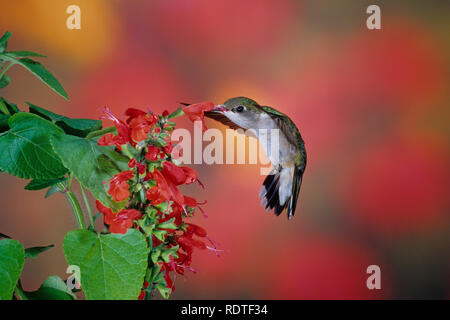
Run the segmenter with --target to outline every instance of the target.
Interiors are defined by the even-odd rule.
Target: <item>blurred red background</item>
[[[308,162],[295,218],[290,221],[267,213],[259,206],[258,191],[263,180],[257,165],[195,165],[207,190],[192,186],[184,191],[200,200],[207,199],[208,220],[199,215],[195,218],[227,252],[218,258],[209,252],[195,252],[193,265],[201,273],[177,279],[173,298],[310,299],[448,298],[450,294],[449,228],[450,46],[448,27],[450,12],[449,2],[378,2],[382,12],[382,30],[368,30],[365,23],[367,6],[375,1],[297,1],[293,0],[163,1],[49,1],[23,0],[2,4],[0,33],[12,32],[9,49],[31,50],[47,55],[42,61],[62,83],[71,99],[66,102],[17,66],[9,71],[13,82],[0,94],[25,109],[24,100],[70,116],[99,118],[101,107],[108,106],[119,115],[129,106],[149,108],[158,113],[177,107],[176,101],[213,101],[219,104],[229,97],[245,95],[288,114],[298,126],[306,143]],[[22,190],[26,182],[4,174],[0,174],[1,230],[29,246],[56,244],[55,248],[26,263],[22,283],[26,290],[36,289],[47,276],[55,274],[65,277],[66,264],[60,247],[65,233],[76,226],[64,197],[56,195],[44,201],[44,192]],[[82,16],[81,30],[67,30],[65,21],[67,5],[80,5]],[[368,290],[366,269],[371,264],[379,265],[382,273],[382,290]],[[179,120],[178,127],[193,128],[189,121]],[[208,120],[209,127],[225,127]]]

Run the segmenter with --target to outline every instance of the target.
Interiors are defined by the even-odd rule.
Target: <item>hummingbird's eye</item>
[[[242,106],[238,106],[236,109],[237,112],[241,112],[244,111],[244,107]]]

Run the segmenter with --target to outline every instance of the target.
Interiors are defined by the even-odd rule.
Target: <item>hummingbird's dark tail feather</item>
[[[275,215],[279,216],[287,207],[287,218],[291,219],[295,212],[299,193],[302,181],[303,174],[304,170],[300,167],[296,167],[294,170],[292,185],[292,192],[283,204],[280,204],[280,183],[281,181],[280,172],[273,173],[268,175],[265,179],[259,195],[261,199],[261,205],[265,207],[266,211],[274,210]]]
[[[264,181],[263,185],[260,192],[261,204],[263,206],[265,206],[266,211],[270,211],[270,210],[274,209],[274,212],[278,217],[285,208],[287,204],[287,200],[284,205],[280,205],[279,191],[280,181],[280,174],[278,171],[277,173],[268,175]]]
[[[302,183],[302,179],[304,171],[304,166],[302,167],[297,166],[294,170],[293,184],[292,187],[292,194],[290,198],[290,200],[285,202],[288,203],[289,202],[287,210],[287,216],[289,220],[292,216],[293,216],[295,212],[300,189]]]

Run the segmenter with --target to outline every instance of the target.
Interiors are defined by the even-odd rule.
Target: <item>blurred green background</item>
[[[340,1],[250,0],[204,1],[22,0],[0,2],[0,32],[10,31],[13,35],[9,43],[9,50],[32,50],[49,56],[41,60],[61,82],[69,94],[70,101],[65,101],[19,67],[10,69],[11,85],[1,91],[1,95],[25,109],[25,101],[71,116],[98,118],[104,105],[119,115],[128,107],[149,107],[156,112],[175,109],[178,101],[196,102],[209,100],[219,103],[232,96],[245,95],[288,114],[298,126],[306,142],[308,162],[295,218],[288,222],[284,216],[276,217],[259,206],[258,193],[263,180],[257,165],[196,165],[207,191],[194,186],[184,189],[187,194],[209,202],[204,207],[209,215],[207,220],[200,213],[193,220],[207,229],[210,236],[229,251],[218,258],[208,251],[194,253],[193,264],[201,273],[176,278],[174,298],[333,299],[450,298],[449,137],[450,1]],[[25,290],[37,289],[44,279],[53,274],[67,277],[61,244],[65,233],[76,226],[68,204],[60,194],[44,200],[44,191],[24,191],[25,182],[3,173],[0,177],[0,231],[30,246],[56,244],[55,248],[26,263],[22,282]],[[373,264],[381,266],[382,290],[367,290],[366,267]],[[366,9],[369,4],[380,4],[382,30],[368,30]],[[81,7],[81,30],[68,30],[66,8],[73,3]],[[181,119],[177,126],[191,129],[193,124]],[[208,120],[209,127],[225,127]]]

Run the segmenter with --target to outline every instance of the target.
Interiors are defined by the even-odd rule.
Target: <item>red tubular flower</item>
[[[208,216],[204,210],[198,205],[201,204],[205,204],[206,202],[199,203],[193,198],[188,196],[184,196],[184,203],[186,206],[193,207],[193,208],[196,207],[199,209],[204,216],[204,217],[208,217]]]
[[[149,114],[141,110],[133,108],[126,109],[125,115],[129,117],[126,121],[129,126],[130,130],[130,135],[133,140],[137,142],[141,141],[146,139],[154,124],[157,122],[158,118],[153,114]]]
[[[127,229],[133,226],[133,220],[139,220],[142,216],[142,215],[138,210],[132,209],[123,209],[119,213],[118,212],[110,225],[109,231],[113,233],[122,233],[122,234],[126,233]]]
[[[152,145],[148,147],[148,150],[145,156],[145,158],[149,160],[150,161],[156,161],[158,160],[158,156],[161,152],[161,149],[155,146]]]
[[[163,149],[164,153],[169,154],[171,153],[173,149],[173,146],[169,141],[165,147],[163,147]]]
[[[204,132],[207,128],[204,122],[204,112],[212,110],[214,108],[214,104],[211,102],[202,102],[204,103],[199,103],[190,105],[183,108],[184,113],[188,116],[190,120],[194,122],[197,121],[201,121],[202,123],[202,129]]]
[[[175,185],[179,185],[184,184],[186,180],[186,176],[185,173],[182,168],[169,161],[165,161],[163,164],[162,174],[167,178],[171,180]]]
[[[139,174],[143,174],[145,173],[147,168],[145,164],[141,163],[139,163],[137,164],[138,172]]]
[[[174,284],[173,286],[173,281],[171,279],[169,275],[169,271],[166,270],[165,275],[164,273],[164,278],[166,282],[167,286],[168,289],[169,287],[172,291],[172,293],[175,289]]]
[[[118,133],[116,136],[110,136],[113,134],[107,134],[108,137],[101,141],[103,143],[107,142],[112,144],[106,144],[109,145],[116,144],[120,150],[120,145],[126,144],[127,142],[131,142],[130,137],[130,132],[129,128],[126,123],[118,119],[114,116],[109,108],[105,107],[104,110],[104,114],[106,114],[100,118],[107,119],[113,121]]]
[[[207,233],[205,229],[197,225],[189,223],[187,223],[188,227],[187,232],[194,234],[200,237],[206,237],[207,235]]]
[[[112,179],[109,180],[110,186],[108,193],[112,196],[114,200],[119,202],[127,199],[130,195],[129,189],[129,185],[127,181],[131,179],[134,175],[132,171],[128,170],[116,174]]]
[[[168,200],[170,200],[171,196],[171,191],[167,182],[162,174],[156,169],[153,173],[149,172],[144,180],[155,179],[156,185],[146,191],[146,197],[151,201],[153,205],[159,204]]]
[[[109,183],[108,194],[112,196],[114,201],[121,202],[130,198],[130,181],[136,175],[139,182],[142,182],[140,177],[144,176],[143,181],[154,180],[154,184],[150,189],[146,190],[144,199],[142,199],[142,190],[136,193],[126,207],[118,212],[114,212],[97,200],[96,207],[104,216],[104,223],[109,226],[110,233],[126,233],[128,229],[134,226],[137,230],[142,231],[135,221],[145,217],[157,225],[173,219],[175,227],[170,229],[158,228],[166,231],[164,237],[156,238],[155,233],[151,233],[152,247],[162,246],[164,249],[177,248],[176,259],[171,254],[169,262],[161,261],[160,257],[156,263],[160,267],[161,277],[164,277],[168,289],[175,290],[172,271],[182,275],[188,269],[196,274],[196,270],[191,267],[192,255],[195,249],[219,251],[212,240],[208,236],[205,229],[195,224],[185,222],[184,219],[188,216],[187,212],[196,207],[206,216],[196,199],[183,195],[177,187],[183,184],[191,184],[197,181],[203,187],[197,176],[197,172],[190,168],[176,165],[170,160],[180,157],[181,149],[179,145],[172,146],[169,134],[174,125],[166,123],[170,129],[156,125],[159,118],[152,113],[133,108],[126,109],[124,121],[118,119],[105,107],[105,118],[113,121],[117,131],[116,135],[110,133],[105,135],[98,140],[98,144],[103,146],[116,145],[116,151],[120,151],[124,144],[129,144],[139,153],[131,152],[126,155],[138,154],[139,156],[129,160],[127,166],[131,169],[119,173],[104,183]],[[182,109],[192,121],[200,120],[205,131],[204,118],[204,112],[214,108],[214,104],[209,102],[190,105]],[[149,213],[143,213],[133,208],[141,208],[142,212],[147,211],[143,209],[149,206],[149,200],[151,205],[156,205],[167,202],[168,208],[166,212],[157,211],[156,216]],[[160,148],[154,144],[152,139],[147,140],[149,134],[156,135],[164,131],[165,146]],[[138,299],[144,299],[149,286],[153,287],[155,283],[145,282],[142,287]],[[158,162],[158,166],[147,172],[147,165],[152,166],[148,161]],[[141,156],[140,150],[146,151],[144,160]],[[170,112],[164,111],[162,116],[167,117]],[[140,143],[138,149],[136,144],[144,139],[146,143]],[[208,246],[206,239],[212,243],[213,247]],[[162,169],[158,170],[159,163],[163,164]]]
[[[104,214],[104,222],[109,225],[109,230],[113,233],[122,233],[122,234],[126,233],[127,229],[133,225],[133,220],[137,220],[141,218],[142,214],[138,210],[132,209],[124,209],[117,213],[114,213],[111,209],[104,206],[101,202],[97,200],[96,205],[98,211]]]
[[[115,145],[116,143],[114,137],[115,137],[113,133],[108,133],[98,139],[98,145],[102,146],[106,146]]]
[[[125,121],[129,124],[131,120],[139,116],[144,116],[148,114],[144,111],[134,108],[129,108],[125,111],[125,115],[129,118]]]
[[[104,215],[104,222],[109,225],[110,224],[112,223],[115,216],[111,209],[105,206],[98,200],[96,200],[96,206],[98,211]]]
[[[162,172],[164,176],[172,181],[176,185],[186,184],[190,184],[196,181],[198,181],[201,186],[204,187],[202,183],[197,179],[197,173],[194,169],[187,167],[182,166],[178,166],[171,162],[165,161],[163,164]]]
[[[134,168],[135,167],[137,163],[136,159],[130,159],[128,163],[128,167],[130,168]]]

